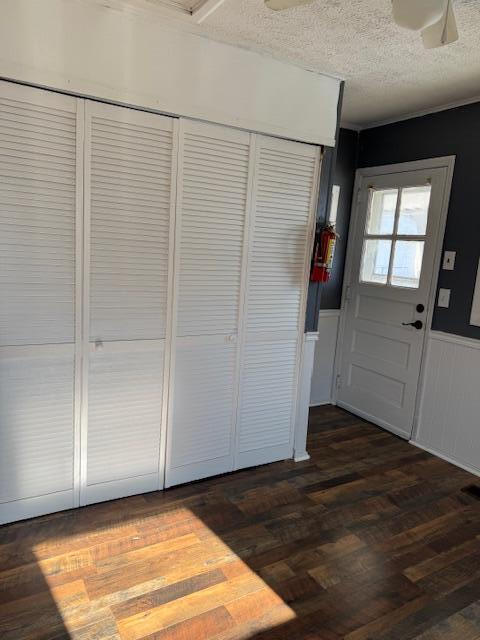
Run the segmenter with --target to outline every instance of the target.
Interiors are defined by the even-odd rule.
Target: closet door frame
[[[77,123],[76,178],[77,182],[76,191],[76,204],[77,210],[75,230],[75,243],[76,251],[75,274],[76,278],[75,295],[75,355],[74,378],[74,399],[75,404],[74,419],[74,507],[80,507],[82,460],[82,430],[83,408],[83,379],[84,357],[83,351],[84,325],[83,300],[85,283],[84,279],[85,251],[84,221],[85,191],[85,100],[77,97]]]
[[[78,483],[78,500],[80,505],[92,503],[88,498],[88,398],[89,370],[91,346],[90,333],[90,275],[91,231],[91,162],[92,156],[91,133],[91,121],[92,115],[90,105],[102,105],[96,100],[80,99],[84,104],[83,138],[83,218],[81,223],[82,253],[81,328],[81,341],[79,349],[81,353],[81,382],[79,383],[81,399],[81,409],[79,413],[79,431],[78,454],[79,460]],[[179,119],[175,117],[148,113],[148,115],[172,120],[172,148],[168,260],[168,285],[164,347],[162,398],[162,415],[158,433],[159,441],[159,454],[157,470],[158,479],[155,490],[164,489],[166,438],[170,384],[171,339],[173,316],[174,260],[176,211],[177,175],[179,140]],[[120,105],[111,105],[116,108],[139,113],[145,113],[140,110]],[[142,491],[152,491],[151,486]],[[112,496],[112,498],[102,498],[105,500],[117,498]]]
[[[312,183],[309,212],[309,224],[304,263],[303,280],[299,313],[299,323],[297,343],[296,366],[295,371],[294,400],[292,410],[292,422],[290,436],[291,457],[293,458],[295,453],[295,429],[297,420],[299,395],[301,391],[299,387],[302,364],[302,360],[304,352],[305,328],[305,324],[311,262],[313,253],[316,225],[322,161],[323,154],[320,146],[316,145],[315,173]]]

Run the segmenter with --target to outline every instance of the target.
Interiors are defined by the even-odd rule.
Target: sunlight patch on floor
[[[168,628],[192,638],[229,637],[230,629],[237,640],[246,640],[261,631],[284,624],[296,618],[296,614],[269,585],[190,509],[183,506],[175,509],[166,508],[118,525],[99,522],[97,530],[94,523],[90,530],[42,543],[33,548],[37,560],[65,626],[72,639],[81,636],[82,640],[98,638],[137,640]]]

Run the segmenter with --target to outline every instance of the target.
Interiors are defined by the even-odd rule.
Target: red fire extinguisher
[[[332,267],[336,243],[338,237],[332,224],[321,227],[316,233],[315,238],[312,265],[310,279],[313,282],[328,282],[330,276],[330,272]]]

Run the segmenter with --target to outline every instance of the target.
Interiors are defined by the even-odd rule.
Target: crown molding
[[[477,95],[470,98],[445,103],[436,107],[431,107],[426,109],[413,112],[390,118],[372,122],[367,124],[361,125],[345,122],[340,123],[343,128],[353,129],[357,131],[362,131],[408,120],[429,115],[456,108],[480,102],[480,95]]]

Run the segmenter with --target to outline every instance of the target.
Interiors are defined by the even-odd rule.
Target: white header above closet
[[[339,81],[247,50],[213,41],[197,35],[169,28],[152,13],[152,17],[89,3],[85,0],[3,0],[0,27],[0,76],[4,78],[177,115],[181,115],[291,139],[330,146],[334,146],[339,90]]]

